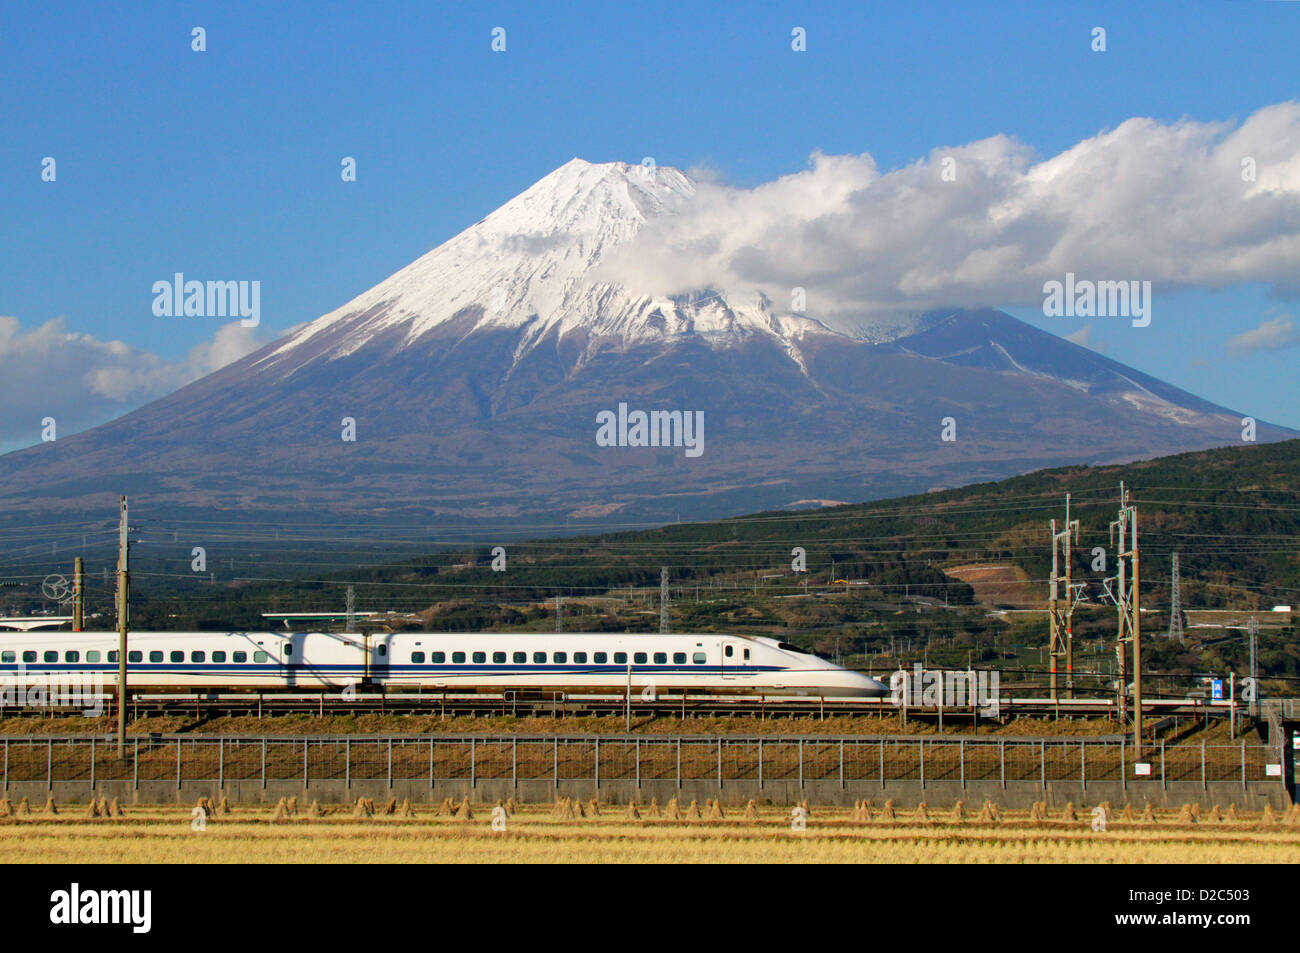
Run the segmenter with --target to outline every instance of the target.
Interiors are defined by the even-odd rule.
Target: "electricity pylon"
[[[1051,521],[1052,551],[1052,565],[1049,583],[1049,612],[1050,697],[1055,701],[1058,697],[1058,664],[1063,660],[1066,673],[1067,697],[1074,698],[1073,668],[1072,619],[1074,608],[1074,600],[1071,583],[1070,537],[1078,544],[1079,522],[1070,520],[1070,494],[1066,496],[1066,516],[1064,528],[1058,533],[1056,519]],[[1059,568],[1062,558],[1065,566],[1064,581],[1066,609],[1061,608],[1059,589],[1062,579]]]

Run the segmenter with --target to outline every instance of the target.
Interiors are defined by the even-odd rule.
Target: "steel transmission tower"
[[[1181,594],[1179,553],[1175,551],[1172,555],[1171,580],[1171,606],[1169,627],[1166,638],[1171,639],[1177,639],[1180,644],[1184,644],[1183,616],[1181,602]]]
[[[1072,535],[1077,546],[1079,529],[1079,522],[1070,520],[1070,494],[1066,496],[1066,517],[1064,529],[1058,533],[1056,520],[1051,520],[1051,530],[1053,551],[1051,574],[1049,582],[1049,610],[1050,697],[1055,701],[1058,697],[1058,670],[1060,661],[1064,660],[1068,698],[1073,696],[1073,664],[1072,619],[1074,608],[1074,595],[1071,584],[1070,540]],[[1062,609],[1059,596],[1059,587],[1064,582],[1066,608]],[[1064,578],[1060,574],[1060,563],[1063,558],[1065,567]]]
[[[1129,493],[1121,481],[1121,503],[1117,520],[1111,523],[1112,545],[1118,535],[1117,562],[1117,592],[1116,597],[1118,617],[1117,650],[1120,671],[1119,698],[1120,713],[1123,718],[1127,692],[1127,685],[1124,670],[1125,645],[1131,645],[1133,676],[1133,713],[1134,757],[1141,759],[1143,734],[1140,592],[1140,566],[1136,507],[1129,502]]]

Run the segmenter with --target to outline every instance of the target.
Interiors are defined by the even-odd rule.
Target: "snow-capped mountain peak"
[[[768,300],[754,291],[729,298],[726,292],[711,288],[669,299],[601,279],[600,268],[614,250],[633,239],[648,220],[681,212],[696,194],[695,184],[680,170],[663,166],[650,167],[619,162],[595,164],[575,158],[473,225],[340,308],[300,328],[258,362],[288,374],[307,363],[349,356],[378,338],[404,348],[451,321],[467,333],[486,328],[521,328],[515,361],[544,340],[580,333],[584,338],[578,364],[597,351],[694,334],[716,347],[755,333],[776,337],[798,365],[798,339],[814,330],[830,333],[815,320],[776,313]]]

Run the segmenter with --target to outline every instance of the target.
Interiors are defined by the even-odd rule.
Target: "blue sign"
[[[1223,679],[1211,679],[1211,694],[1212,700],[1220,701],[1224,699],[1224,684]]]

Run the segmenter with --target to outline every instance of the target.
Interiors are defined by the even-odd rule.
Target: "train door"
[[[389,635],[375,635],[370,638],[370,654],[369,679],[376,681],[382,681],[386,679],[389,673],[391,648]]]
[[[285,636],[280,647],[281,666],[287,688],[297,687],[299,683],[299,675],[302,670],[302,660],[304,633],[293,633]]]
[[[738,644],[729,640],[725,640],[720,643],[721,649],[721,677],[725,680],[734,679],[738,673],[738,668],[742,665],[741,650]]]

